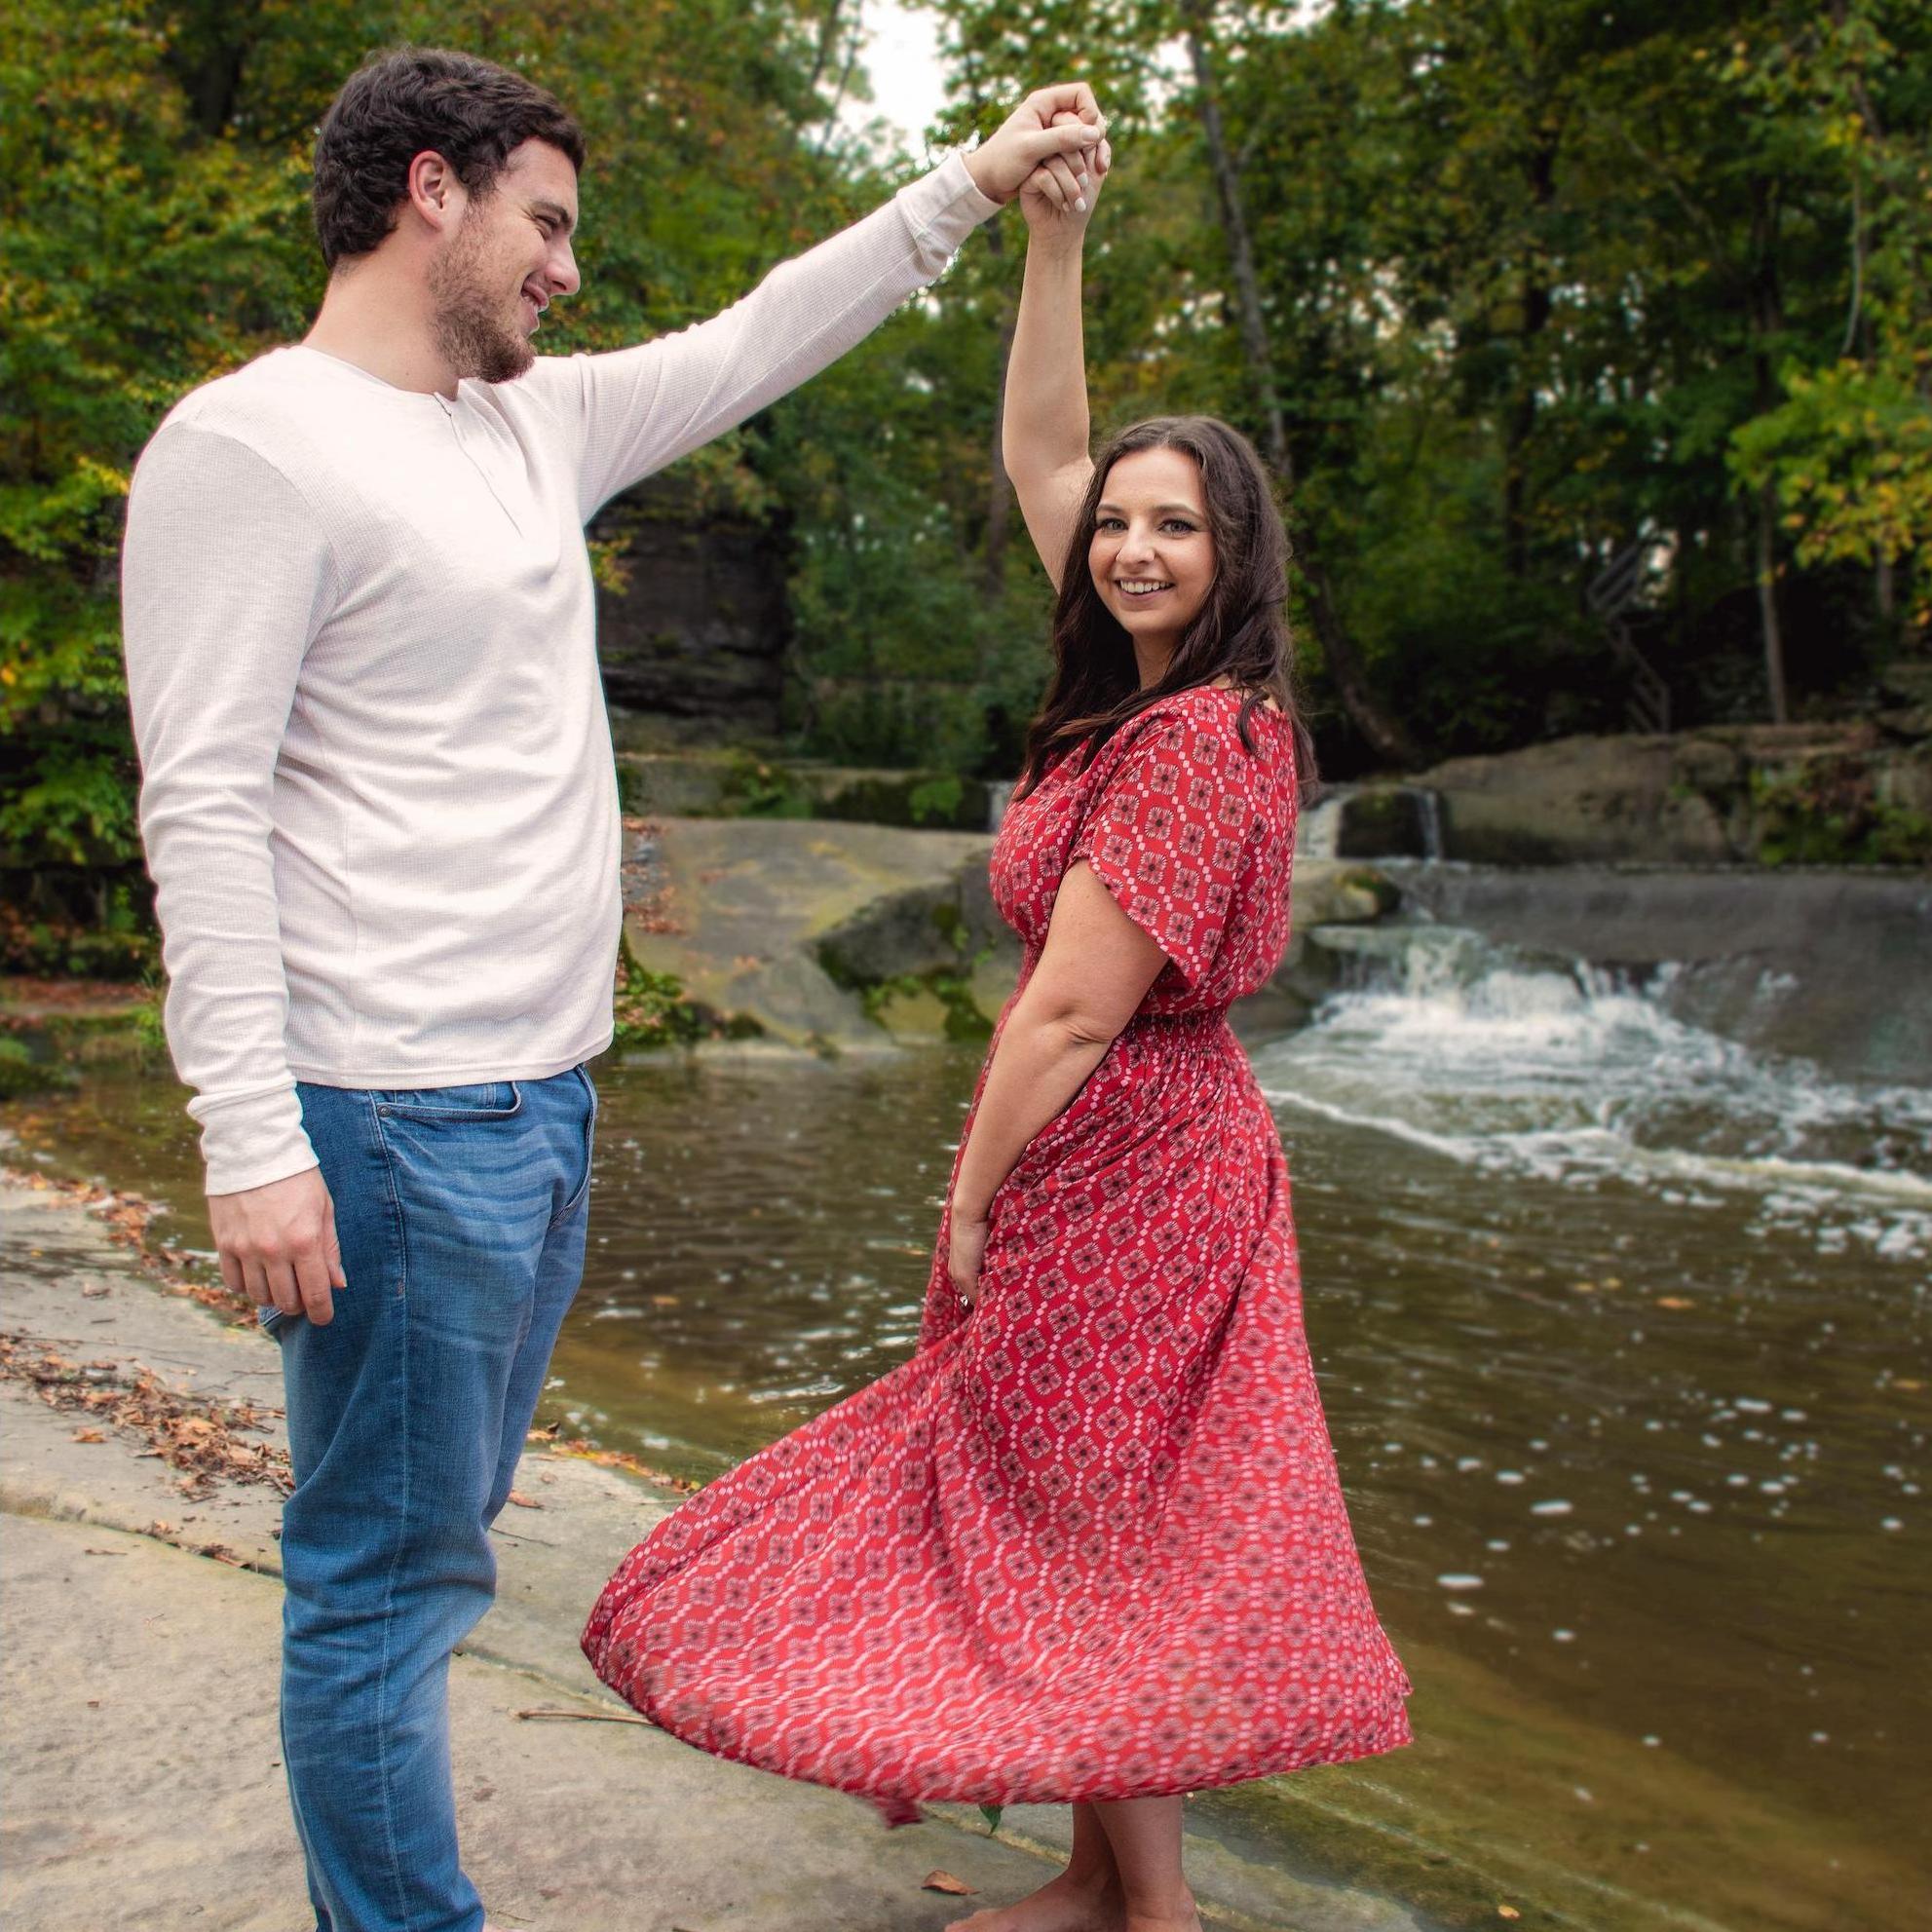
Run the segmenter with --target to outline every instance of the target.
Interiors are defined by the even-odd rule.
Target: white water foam
[[[1671,967],[1641,985],[1594,967],[1526,958],[1461,929],[1425,927],[1329,931],[1323,940],[1353,954],[1354,986],[1327,1000],[1307,1029],[1255,1051],[1255,1071],[1271,1102],[1383,1131],[1464,1164],[1585,1187],[1619,1178],[1693,1206],[1754,1193],[1754,1229],[1803,1229],[1829,1250],[1855,1244],[1889,1262],[1932,1255],[1932,1090],[1837,1082],[1807,1061],[1767,1057],[1677,1019],[1667,1010]]]

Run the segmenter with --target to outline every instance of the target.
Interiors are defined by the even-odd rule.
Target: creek
[[[1413,1749],[1194,1800],[1190,1829],[1297,1872],[1378,1884],[1432,1924],[1495,1923],[1496,1904],[1575,1927],[1894,1928],[1926,1890],[1922,1741],[1932,1721],[1922,1646],[1932,1576],[1924,1489],[1932,1397],[1926,1285],[1932,1243],[1932,1090],[1700,1026],[1682,966],[1612,967],[1458,926],[1443,888],[1433,916],[1325,931],[1338,982],[1308,1026],[1247,1043],[1290,1155],[1311,1344],[1353,1524],[1380,1610],[1418,1685]],[[913,1345],[937,1208],[977,1055],[943,1047],[818,1062],[755,1046],[606,1065],[590,1263],[545,1397],[549,1418],[679,1475],[712,1475],[902,1359]],[[105,1066],[19,1123],[43,1159],[172,1203],[171,1240],[205,1246],[192,1138],[172,1082]]]

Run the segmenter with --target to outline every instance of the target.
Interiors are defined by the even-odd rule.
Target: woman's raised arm
[[[1022,208],[1030,230],[1020,307],[1007,369],[1002,434],[1004,461],[1035,547],[1057,588],[1067,562],[1080,506],[1092,474],[1081,322],[1081,256],[1086,225],[1112,154],[1105,142],[1082,183],[1064,163],[1040,170],[1021,192]]]

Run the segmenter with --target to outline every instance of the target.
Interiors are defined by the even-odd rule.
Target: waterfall
[[[1693,1207],[1746,1192],[1765,1226],[1817,1217],[1834,1240],[1867,1245],[1886,1259],[1932,1253],[1932,1091],[1884,1081],[1836,1079],[1807,1058],[1764,1052],[1711,1032],[1677,1010],[1686,969],[1669,965],[1631,971],[1499,943],[1464,927],[1386,924],[1314,928],[1309,943],[1339,960],[1340,985],[1302,1030],[1253,1050],[1255,1072],[1271,1103],[1392,1135],[1488,1173],[1532,1175],[1582,1187],[1633,1186]]]
[[[1343,820],[1343,809],[1347,799],[1361,788],[1353,785],[1337,784],[1323,787],[1317,801],[1303,812],[1298,818],[1295,844],[1297,856],[1312,859],[1332,859],[1338,856],[1337,847]]]
[[[1430,863],[1440,862],[1444,856],[1444,837],[1441,794],[1434,789],[1421,786],[1408,788],[1417,802],[1418,820],[1421,839],[1423,861]]]
[[[1298,825],[1297,853],[1312,859],[1413,857],[1434,864],[1444,858],[1444,827],[1441,795],[1426,787],[1366,783],[1340,783],[1323,787],[1317,802],[1306,809]]]

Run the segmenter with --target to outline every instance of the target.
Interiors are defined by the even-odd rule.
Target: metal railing
[[[1634,729],[1658,734],[1670,732],[1670,687],[1636,645],[1625,616],[1641,599],[1644,580],[1644,563],[1651,543],[1640,537],[1621,549],[1588,586],[1585,594],[1587,610],[1604,627],[1612,652],[1630,678],[1625,713]]]

